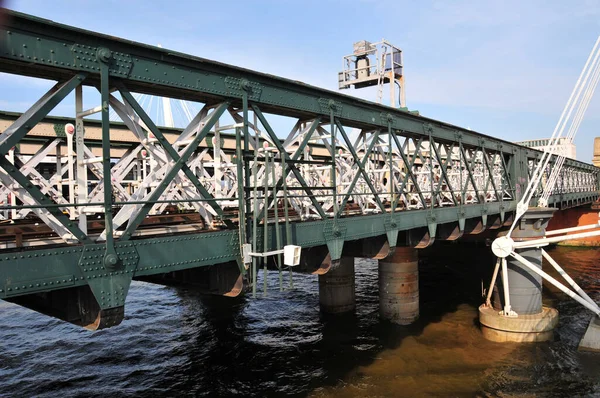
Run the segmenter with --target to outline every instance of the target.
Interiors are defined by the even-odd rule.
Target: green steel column
[[[243,158],[240,158],[240,163],[243,159],[244,171],[244,185],[248,185],[250,180],[250,171],[249,162],[246,155],[249,151],[249,137],[248,126],[249,122],[248,113],[248,94],[249,86],[248,81],[244,79],[241,83],[241,87],[243,91],[242,97],[243,113],[243,129],[244,139]],[[251,210],[251,202],[247,191],[244,189],[244,196],[246,197],[245,210],[245,215],[250,214]],[[250,233],[250,223],[246,216],[244,219],[244,225],[248,234]],[[259,143],[258,137],[256,143],[257,147]]]
[[[286,244],[288,245],[292,244],[291,233],[291,227],[289,222],[288,205],[287,179],[286,176],[287,172],[286,167],[286,158],[285,154],[282,154],[282,176],[283,180],[284,202],[284,211],[286,234]],[[288,267],[289,271],[289,288],[292,289],[293,287],[293,274],[292,267]]]
[[[264,191],[265,195],[264,206],[264,216],[263,221],[264,225],[263,248],[263,253],[268,251],[268,196],[269,159],[269,152],[265,149],[264,155],[265,159],[264,164],[265,164],[264,181]],[[263,294],[266,295],[267,293],[267,279],[268,273],[267,266],[268,258],[263,256]]]
[[[272,174],[273,188],[274,208],[275,226],[276,246],[276,250],[281,250],[281,243],[279,225],[279,218],[278,207],[277,192],[275,158],[273,160]],[[282,260],[281,254],[279,252],[277,255],[277,264],[279,272],[279,283],[280,291],[283,291]]]
[[[333,208],[334,218],[337,222],[338,214],[337,192],[336,171],[336,142],[337,144],[336,135],[336,128],[334,114],[334,106],[336,105],[330,103],[330,114],[331,136],[331,150],[332,160],[331,181],[331,185],[333,189]]]
[[[258,145],[255,145],[254,154],[254,160],[252,165],[253,185],[253,202],[252,225],[252,251],[256,251],[257,249],[258,208],[257,171]],[[257,271],[257,259],[253,255],[252,260],[252,291],[253,297],[256,297]],[[258,135],[256,135],[257,141],[258,143]]]
[[[236,127],[236,154],[237,160],[236,164],[237,168],[237,192],[238,200],[239,218],[238,223],[240,239],[240,244],[246,243],[245,228],[244,219],[245,221],[244,202],[244,183],[242,178],[242,164],[241,159],[242,153],[241,144],[240,129]]]
[[[112,190],[110,155],[110,128],[109,105],[109,62],[112,56],[110,51],[106,48],[98,48],[97,57],[101,65],[101,79],[100,86],[101,90],[102,144],[103,176],[104,204],[106,239],[106,244],[104,258],[104,265],[109,268],[114,268],[117,264],[119,260],[114,245],[112,211],[112,205],[113,201]]]
[[[393,170],[393,157],[392,155],[393,151],[392,140],[393,142],[392,135],[392,124],[391,115],[388,115],[388,145],[389,167],[389,172],[390,194],[390,211],[393,216],[395,209],[394,187]]]

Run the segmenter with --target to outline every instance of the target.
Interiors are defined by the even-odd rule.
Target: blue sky
[[[9,0],[4,4],[9,8],[80,27],[184,52],[298,80],[333,90],[337,90],[337,73],[342,67],[342,56],[352,52],[352,43],[359,40],[377,41],[384,38],[403,49],[408,108],[418,110],[424,115],[512,141],[551,136],[555,124],[600,30],[600,1],[491,1],[305,0],[301,1],[269,0],[215,2],[211,1],[167,1]],[[47,87],[47,83],[0,74],[0,109],[21,111],[34,102]],[[594,136],[600,135],[600,101],[593,99],[576,139],[578,159],[591,161]],[[376,95],[374,90],[356,91],[344,92],[374,100]]]

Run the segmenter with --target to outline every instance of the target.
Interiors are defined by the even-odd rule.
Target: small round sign
[[[70,135],[74,134],[75,130],[75,128],[73,124],[69,123],[70,124],[66,124],[64,128],[65,132],[65,133]]]

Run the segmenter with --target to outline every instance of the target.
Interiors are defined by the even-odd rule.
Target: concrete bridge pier
[[[505,305],[504,300],[504,293],[501,275],[498,276],[497,287],[499,294],[495,296],[493,308],[486,307],[484,303],[480,308],[480,320],[482,332],[486,339],[498,342],[536,342],[553,340],[553,330],[558,322],[558,310],[542,305],[542,278],[511,257],[507,257],[507,274],[509,285],[509,295],[512,311],[516,312],[517,316],[510,316],[500,315]],[[516,242],[520,242],[535,239],[542,237],[555,209],[547,208],[543,209],[530,209],[522,218],[511,235],[512,239]],[[516,249],[517,253],[539,268],[542,269],[542,259],[541,248]]]
[[[418,256],[417,249],[410,247],[396,247],[395,251],[387,257],[379,260],[379,307],[380,317],[383,319],[399,325],[407,325],[413,323],[419,316],[419,289],[418,266]]]
[[[348,256],[342,256],[340,262],[336,266],[332,266],[327,272],[319,275],[319,298],[321,311],[330,314],[340,314],[354,311],[356,307],[355,294],[355,284],[354,257]]]

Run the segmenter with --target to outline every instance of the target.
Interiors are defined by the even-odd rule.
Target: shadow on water
[[[580,354],[573,351],[590,317],[581,320],[581,308],[548,289],[549,296],[561,313],[558,342],[531,346],[504,345],[483,341],[477,325],[477,307],[481,302],[481,280],[488,281],[494,263],[487,247],[448,244],[421,251],[420,288],[421,318],[412,325],[402,327],[379,321],[378,312],[377,262],[367,260],[356,260],[356,314],[332,317],[319,314],[317,277],[310,275],[295,275],[295,290],[278,292],[276,271],[268,274],[269,290],[267,296],[231,298],[201,296],[192,290],[135,282],[128,297],[125,321],[117,328],[90,333],[11,304],[0,302],[0,396],[207,396],[395,396],[483,396],[541,394],[549,396],[594,394],[600,384],[597,357]],[[573,274],[598,300],[597,251],[582,255],[560,248],[554,253],[561,264],[567,259],[577,258]]]

